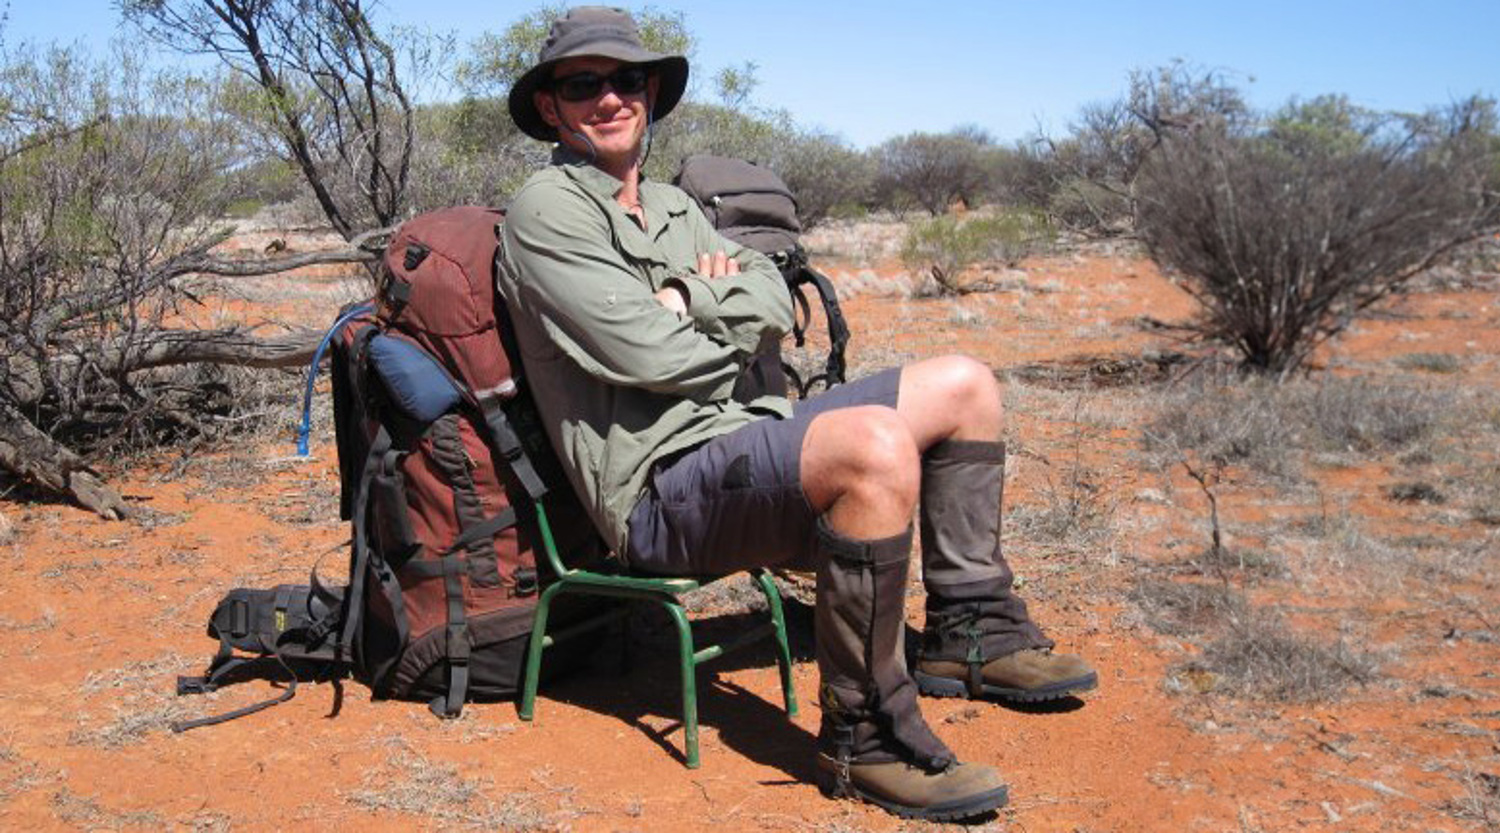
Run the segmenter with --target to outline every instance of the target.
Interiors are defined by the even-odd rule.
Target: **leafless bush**
[[[1227,618],[1243,618],[1250,608],[1243,594],[1220,584],[1189,583],[1160,579],[1147,579],[1136,584],[1128,597],[1141,611],[1147,625],[1157,632],[1173,636],[1195,636],[1217,630]]]
[[[1495,126],[1492,102],[1473,99],[1438,117],[1411,119],[1364,112],[1340,99],[1318,99],[1258,123],[1209,123],[1165,130],[1141,170],[1136,189],[1138,230],[1154,259],[1178,275],[1203,308],[1196,332],[1234,347],[1246,368],[1283,376],[1299,367],[1320,344],[1344,330],[1358,313],[1402,288],[1407,281],[1495,221],[1497,200],[1486,192]]]
[[[189,275],[257,275],[305,264],[368,259],[363,251],[305,253],[250,262],[223,260],[212,251],[231,231],[218,220],[234,195],[224,175],[236,162],[238,142],[233,121],[213,107],[220,90],[215,83],[168,70],[148,71],[139,57],[127,51],[99,61],[72,50],[20,50],[0,57],[0,97],[9,109],[0,125],[0,341],[0,467],[49,492],[64,494],[109,517],[126,513],[125,503],[87,464],[92,456],[173,436],[213,434],[212,415],[227,413],[233,399],[214,363],[264,367],[304,362],[317,338],[304,331],[264,338],[246,328],[182,329],[171,324],[196,297]]]
[[[127,18],[160,43],[183,54],[211,54],[232,72],[232,90],[218,101],[218,110],[237,113],[245,130],[297,166],[328,221],[348,241],[370,228],[388,227],[404,216],[415,133],[415,110],[398,70],[398,55],[391,36],[375,30],[366,0],[127,0],[121,4]],[[446,56],[444,52],[422,52],[422,44],[412,43],[407,57],[423,65]]]
[[[1375,678],[1378,666],[1372,657],[1355,651],[1342,639],[1326,642],[1292,630],[1277,616],[1254,609],[1248,618],[1233,623],[1226,633],[1206,645],[1199,666],[1218,676],[1221,690],[1234,696],[1283,702],[1320,702],[1338,698],[1353,684],[1366,684]]]
[[[870,152],[876,161],[875,199],[882,207],[897,208],[916,204],[935,217],[959,200],[972,207],[980,203],[989,189],[990,155],[996,150],[992,138],[977,129],[961,128],[946,134],[914,133],[888,140]]]

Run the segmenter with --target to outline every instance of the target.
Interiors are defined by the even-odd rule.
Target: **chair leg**
[[[528,649],[524,682],[522,695],[518,710],[519,719],[529,721],[533,718],[535,697],[538,685],[541,660],[545,645],[545,639],[550,603],[566,586],[565,582],[559,581],[546,589],[541,595],[537,605]]]
[[[780,594],[770,574],[764,570],[758,569],[751,572],[766,598],[774,629],[778,663],[782,684],[785,707],[789,717],[797,716],[798,708],[792,675],[792,666],[783,608]]]
[[[692,632],[684,610],[681,605],[675,601],[663,602],[677,627],[679,640],[679,651],[686,766],[691,769],[697,769],[700,763],[696,690],[696,659]]]

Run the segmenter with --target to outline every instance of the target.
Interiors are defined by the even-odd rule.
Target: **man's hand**
[[[681,316],[685,316],[687,311],[686,297],[683,291],[677,286],[669,286],[655,292],[654,296],[662,306]]]
[[[738,261],[727,256],[725,252],[721,250],[711,255],[706,253],[699,253],[697,271],[702,277],[715,278],[738,274],[740,270]]]
[[[697,271],[701,277],[716,278],[739,274],[740,268],[738,261],[729,257],[722,250],[712,254],[702,253],[698,256]],[[687,298],[685,292],[679,286],[669,286],[654,293],[654,296],[662,306],[682,316],[687,315]]]

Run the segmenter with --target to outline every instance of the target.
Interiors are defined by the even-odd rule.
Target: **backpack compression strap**
[[[838,302],[836,291],[829,279],[809,266],[803,253],[798,249],[790,254],[783,268],[788,287],[800,313],[794,317],[794,335],[796,346],[804,346],[806,331],[811,322],[811,311],[802,287],[810,283],[819,294],[829,331],[830,349],[823,373],[811,377],[804,381],[790,365],[783,363],[783,368],[798,390],[799,397],[805,399],[813,386],[821,382],[825,388],[844,383],[846,370],[845,353],[850,337],[850,330]]]
[[[470,647],[461,578],[471,563],[466,551],[470,546],[491,538],[501,531],[514,525],[517,519],[515,511],[509,506],[495,516],[465,529],[452,546],[438,558],[409,561],[402,568],[404,574],[416,578],[444,577],[447,620],[445,635],[445,658],[448,664],[449,678],[446,694],[434,697],[428,707],[437,717],[454,718],[459,717],[468,693]]]
[[[365,461],[353,507],[353,546],[346,608],[336,656],[344,662],[357,663],[359,659],[353,656],[353,644],[363,619],[365,598],[370,571],[374,570],[391,605],[393,617],[398,630],[398,643],[405,645],[409,634],[403,599],[397,580],[390,568],[377,553],[373,559],[367,526],[371,484],[380,466],[398,467],[399,452],[393,452],[391,438],[386,428],[382,425],[377,432]]]

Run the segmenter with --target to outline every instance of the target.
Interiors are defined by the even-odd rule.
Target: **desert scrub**
[[[1010,208],[983,214],[972,214],[962,217],[945,215],[911,224],[902,251],[902,260],[913,270],[927,269],[928,280],[918,288],[918,295],[953,295],[994,290],[996,287],[985,281],[960,283],[960,274],[970,267],[985,262],[1014,266],[1024,258],[1044,251],[1055,240],[1055,232],[1044,214],[1035,210]]]
[[[1351,649],[1342,639],[1327,642],[1291,628],[1277,611],[1251,605],[1242,593],[1224,584],[1175,582],[1161,579],[1139,581],[1129,595],[1147,626],[1161,634],[1204,641],[1201,656],[1178,666],[1166,679],[1167,688],[1178,693],[1215,691],[1239,698],[1285,702],[1313,702],[1337,699],[1352,684],[1367,684],[1376,675],[1377,665],[1371,657]]]
[[[1227,618],[1243,618],[1249,610],[1249,605],[1243,593],[1218,583],[1189,583],[1160,579],[1145,579],[1137,583],[1131,590],[1128,598],[1140,612],[1144,623],[1153,630],[1164,635],[1185,637],[1196,636],[1217,629]]]
[[[1317,702],[1339,699],[1352,684],[1364,685],[1376,678],[1377,664],[1373,658],[1350,648],[1341,638],[1328,642],[1289,628],[1279,615],[1262,609],[1252,609],[1250,616],[1230,622],[1225,632],[1205,646],[1201,659],[1188,666],[1214,674],[1217,681],[1215,689],[1237,697],[1282,702]]]
[[[1215,466],[1240,465],[1269,476],[1291,478],[1297,474],[1291,451],[1369,455],[1415,453],[1440,436],[1445,414],[1453,413],[1457,398],[1452,392],[1354,379],[1326,379],[1315,382],[1298,381],[1278,383],[1257,377],[1198,379],[1165,396],[1157,417],[1149,423],[1144,433],[1144,447],[1169,465],[1189,451]]]
[[[1456,373],[1463,369],[1463,363],[1458,357],[1444,353],[1409,353],[1397,357],[1392,361],[1398,368],[1443,374]]]
[[[433,761],[401,745],[381,770],[368,772],[361,787],[345,795],[345,800],[355,807],[374,813],[396,812],[435,820],[440,826],[525,831],[556,829],[558,825],[540,805],[538,793],[522,791],[497,791],[487,778],[464,778],[456,765]]]

